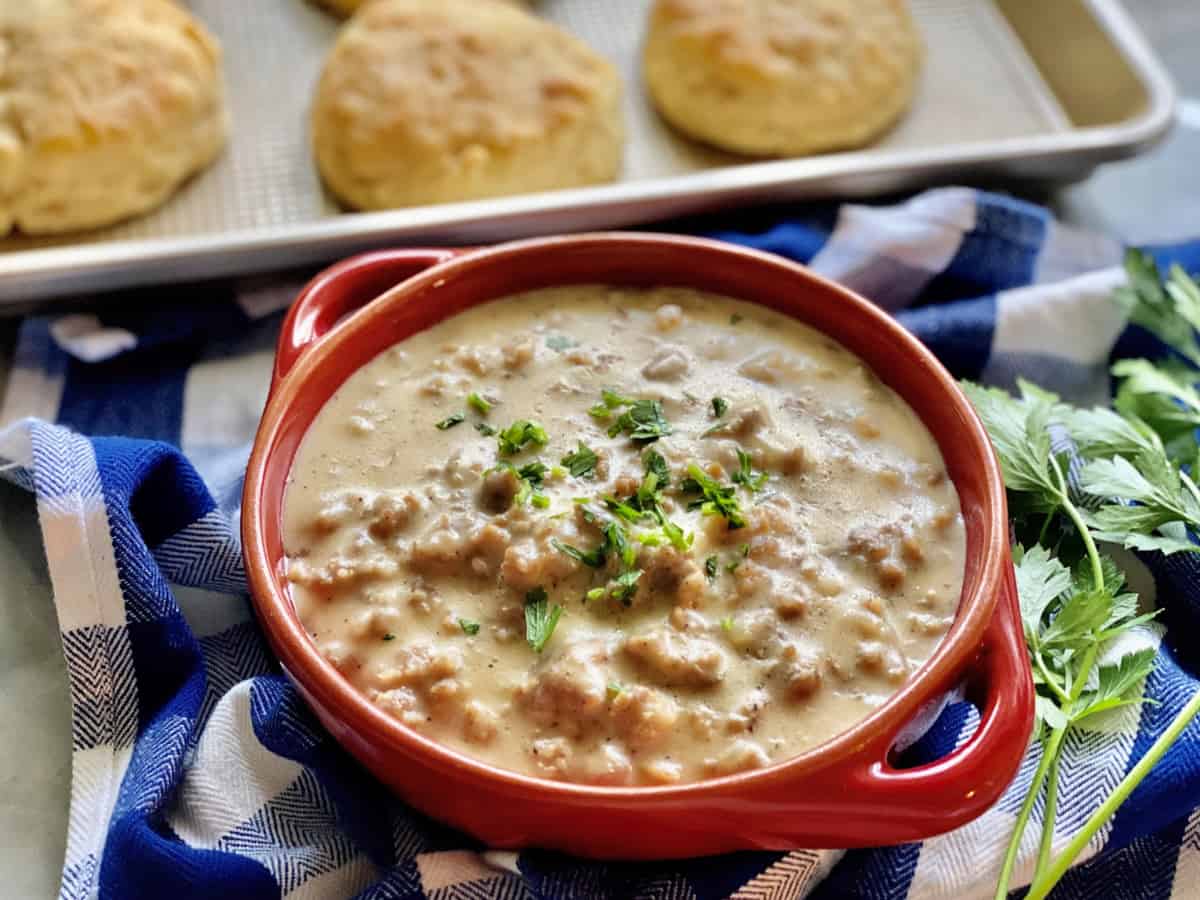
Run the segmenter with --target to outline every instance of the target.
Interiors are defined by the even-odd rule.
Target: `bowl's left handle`
[[[365,305],[389,289],[431,267],[469,251],[462,248],[416,248],[378,251],[357,255],[324,270],[311,280],[301,292],[286,316],[278,341],[271,386],[271,393],[308,348],[326,334],[344,317]]]

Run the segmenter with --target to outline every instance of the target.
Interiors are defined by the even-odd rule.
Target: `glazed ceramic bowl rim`
[[[337,710],[358,734],[394,750],[421,756],[438,768],[548,794],[607,800],[692,796],[780,779],[790,781],[802,770],[817,771],[885,741],[887,747],[939,692],[948,673],[965,673],[997,607],[1007,555],[1007,520],[1002,479],[987,436],[971,405],[932,353],[884,312],[852,292],[778,256],[722,242],[674,235],[611,232],[522,240],[471,251],[440,263],[390,288],[310,346],[276,385],[266,406],[247,469],[243,501],[243,545],[253,604],[264,628],[272,638],[285,671],[325,707]],[[263,484],[269,477],[271,456],[285,420],[299,394],[332,356],[346,351],[383,311],[426,288],[438,286],[468,267],[529,264],[529,257],[587,247],[615,252],[667,245],[707,254],[721,254],[745,266],[768,267],[791,279],[799,278],[834,301],[846,304],[878,331],[879,339],[897,342],[914,364],[912,371],[897,376],[895,380],[929,378],[937,382],[946,402],[954,406],[960,433],[951,436],[976,444],[976,463],[984,469],[986,488],[980,540],[967,551],[979,555],[979,577],[970,596],[965,587],[951,629],[928,660],[874,711],[820,744],[762,768],[711,779],[664,786],[600,786],[554,781],[501,768],[441,744],[399,723],[352,686],[320,653],[301,623],[264,544],[264,514],[279,528],[280,509],[263,509]],[[931,429],[940,447],[950,438]],[[500,298],[481,297],[473,306]],[[303,423],[305,433],[316,412]],[[561,284],[581,283],[573,277]]]

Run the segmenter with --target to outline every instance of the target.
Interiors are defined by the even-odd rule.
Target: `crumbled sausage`
[[[470,742],[481,745],[490,743],[494,738],[498,730],[499,717],[484,704],[476,700],[472,700],[465,705],[463,712],[463,730],[464,738]]]
[[[562,737],[537,739],[533,741],[529,750],[535,765],[541,773],[547,777],[556,778],[561,778],[565,776],[572,757],[569,741]]]
[[[769,765],[770,759],[766,752],[757,742],[740,737],[732,743],[719,755],[705,760],[704,765],[706,773],[711,776],[727,775]]]
[[[606,711],[607,681],[602,664],[609,658],[607,648],[601,641],[572,644],[554,659],[543,666],[538,673],[518,688],[515,695],[519,705],[534,722],[544,727],[556,726],[569,735],[578,736],[593,724]]]
[[[796,700],[805,699],[812,695],[821,685],[823,680],[823,655],[809,648],[802,648],[794,643],[788,643],[783,647],[778,660],[772,670],[772,676],[778,678],[783,685],[786,696]]]
[[[675,304],[663,304],[655,311],[655,323],[658,330],[662,332],[668,332],[677,328],[683,323],[684,315],[681,307]]]
[[[719,647],[707,639],[682,634],[670,628],[659,626],[627,638],[623,646],[624,653],[638,661],[660,682],[667,685],[696,686],[712,685],[720,681],[726,671],[727,661]]]
[[[679,762],[664,757],[647,761],[641,764],[637,770],[649,784],[665,785],[678,783],[682,779],[683,767]]]
[[[687,354],[682,348],[668,345],[660,348],[650,360],[641,369],[642,374],[649,379],[659,381],[676,381],[689,372],[690,360]]]
[[[505,368],[511,370],[518,370],[524,368],[534,357],[534,343],[528,339],[522,339],[509,344],[502,350],[502,360]]]
[[[665,742],[675,725],[679,715],[678,706],[670,697],[658,690],[640,685],[635,685],[621,690],[611,702],[611,711],[617,731],[634,749],[654,748]]]
[[[628,756],[621,748],[610,742],[605,742],[595,752],[575,755],[570,771],[571,780],[590,784],[614,786],[628,784],[632,778],[632,765]]]
[[[483,478],[480,491],[481,504],[485,510],[494,513],[501,513],[509,509],[520,487],[520,481],[513,469],[505,467],[492,470]]]
[[[390,661],[375,672],[375,682],[387,688],[402,686],[425,688],[459,673],[463,664],[462,654],[457,647],[444,645],[434,646],[427,643],[417,643],[407,647],[401,647]]]

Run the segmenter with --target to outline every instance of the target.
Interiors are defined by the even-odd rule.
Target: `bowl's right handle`
[[[283,324],[278,342],[271,386],[272,393],[308,348],[331,330],[342,318],[365,305],[389,289],[431,267],[450,260],[470,250],[462,248],[416,248],[376,251],[351,257],[322,271],[307,284],[293,304]]]
[[[902,832],[928,833],[947,831],[979,816],[998,799],[1017,771],[1027,748],[1033,720],[1034,692],[1020,614],[1014,573],[1010,564],[1007,568],[1005,586],[985,635],[979,657],[967,677],[968,689],[979,699],[980,719],[977,729],[965,743],[937,761],[911,769],[895,769],[885,758],[870,761],[856,773],[861,799],[877,807],[879,821],[888,821]]]

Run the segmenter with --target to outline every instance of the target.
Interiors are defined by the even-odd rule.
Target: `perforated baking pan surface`
[[[616,227],[736,204],[833,195],[862,196],[975,177],[1066,179],[1081,177],[1100,162],[1141,151],[1165,134],[1173,115],[1174,95],[1167,77],[1115,0],[910,0],[927,48],[925,66],[912,110],[890,134],[864,150],[788,160],[756,161],[717,152],[678,137],[657,117],[642,90],[639,67],[640,43],[649,0],[542,0],[539,13],[574,32],[616,63],[625,78],[628,143],[621,181],[599,187],[368,214],[344,212],[323,189],[310,156],[307,121],[310,99],[322,62],[339,22],[305,0],[192,0],[188,5],[222,40],[232,117],[231,142],[218,162],[190,182],[159,211],[115,227],[51,239],[16,236],[0,240],[0,305],[22,304],[64,294],[105,291],[123,286],[251,272],[328,260],[362,249],[388,244],[479,242],[565,231]]]

